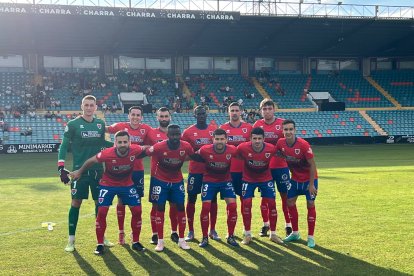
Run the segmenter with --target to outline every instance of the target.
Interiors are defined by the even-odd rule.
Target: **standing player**
[[[230,145],[226,145],[227,141],[227,135],[225,130],[221,129],[216,129],[213,134],[213,145],[203,145],[197,153],[205,160],[206,172],[203,177],[202,196],[202,210],[200,215],[203,237],[199,247],[206,247],[208,244],[208,236],[209,218],[212,199],[220,192],[221,196],[227,202],[227,222],[228,230],[227,243],[233,246],[239,246],[234,237],[234,231],[237,220],[237,207],[234,190],[231,180],[230,170],[231,164],[234,160],[237,151],[236,147]]]
[[[151,178],[152,188],[150,192],[152,201],[153,199],[157,206],[157,211],[156,216],[157,222],[158,242],[155,250],[159,252],[164,251],[164,241],[163,237],[165,204],[167,200],[176,204],[179,235],[178,246],[186,251],[190,248],[184,239],[184,234],[186,225],[185,210],[184,206],[185,196],[183,178],[181,168],[187,157],[195,155],[192,147],[189,143],[180,140],[181,136],[180,126],[176,125],[169,125],[167,134],[168,140],[157,143],[146,151],[147,155],[152,156],[153,160],[152,163],[156,165],[151,167]]]
[[[252,207],[252,200],[256,188],[260,188],[262,200],[269,208],[269,224],[271,232],[269,237],[271,241],[281,244],[284,242],[276,235],[277,214],[275,196],[275,189],[270,170],[269,169],[270,160],[275,153],[275,146],[264,142],[264,132],[262,128],[257,127],[252,129],[250,138],[251,142],[245,142],[236,147],[240,158],[244,161],[242,185],[243,207],[243,211],[242,213],[245,230],[245,235],[242,244],[248,244],[252,241],[251,228],[251,221],[252,215],[251,211]]]
[[[108,145],[105,139],[105,122],[100,119],[94,118],[94,114],[97,108],[95,96],[87,95],[82,100],[81,108],[82,110],[82,115],[68,122],[65,128],[64,136],[58,154],[58,169],[60,173],[60,178],[62,182],[66,184],[70,182],[68,172],[65,168],[65,160],[68,147],[70,143],[73,157],[73,170],[79,169],[86,160],[99,152]],[[83,173],[79,179],[71,182],[71,191],[72,199],[68,217],[69,227],[69,241],[64,251],[71,252],[75,251],[75,234],[79,216],[79,212],[83,199],[88,199],[90,187],[93,200],[97,206],[98,195],[98,185],[103,172],[103,168],[101,164],[96,164]],[[105,239],[105,246],[112,246],[114,245]],[[94,213],[97,214],[97,207]]]
[[[228,110],[230,120],[224,124],[219,127],[227,132],[227,144],[237,146],[241,143],[246,142],[250,140],[250,133],[252,129],[251,125],[245,122],[241,121],[241,112],[240,105],[236,102],[234,102],[229,105]],[[242,179],[243,161],[237,158],[233,158],[231,164],[230,172],[235,193],[240,197],[241,205],[241,211],[243,199],[241,193],[242,183]]]
[[[276,147],[279,154],[285,157],[292,175],[288,189],[288,199],[287,201],[292,222],[293,232],[283,240],[289,242],[296,241],[300,239],[298,227],[298,213],[296,205],[296,200],[299,195],[305,195],[307,200],[307,206],[308,212],[307,216],[308,224],[308,234],[307,245],[311,248],[315,247],[314,233],[316,218],[315,200],[317,195],[318,181],[317,171],[312,150],[308,142],[303,139],[296,136],[295,122],[292,120],[285,120],[283,123],[283,130],[285,138],[279,140]]]
[[[261,127],[265,133],[265,142],[275,145],[279,139],[283,137],[282,124],[284,119],[276,118],[275,113],[275,103],[270,99],[264,99],[260,104],[260,108],[263,118],[263,119],[257,121],[252,127]],[[286,160],[275,155],[271,160],[270,165],[273,181],[275,181],[282,201],[282,206],[285,222],[286,237],[292,232],[292,226],[290,220],[287,204],[287,187],[290,178]],[[269,212],[268,207],[262,200],[261,207],[261,211],[264,224],[260,232],[260,236],[266,236],[269,229]]]
[[[189,170],[187,188],[188,200],[186,209],[189,228],[189,232],[186,238],[186,241],[192,241],[194,238],[194,224],[195,204],[197,200],[197,195],[201,193],[201,188],[203,179],[203,175],[205,171],[205,164],[199,162],[191,161],[189,163]],[[197,121],[195,124],[185,129],[182,135],[182,140],[188,142],[193,147],[194,151],[199,150],[203,145],[212,144],[212,140],[213,132],[216,128],[213,126],[207,124],[207,110],[202,106],[197,106],[194,110],[194,115]],[[220,238],[215,230],[215,226],[217,218],[217,198],[212,199],[210,214],[211,223],[210,232],[210,237],[215,240],[219,240]]]
[[[148,134],[147,139],[145,143],[147,145],[153,145],[157,143],[168,139],[167,134],[167,128],[170,123],[171,115],[169,109],[165,107],[161,107],[161,108],[157,110],[157,119],[159,123],[159,127],[154,129]],[[177,244],[179,238],[177,232],[177,228],[178,224],[177,219],[177,211],[176,207],[174,203],[170,202],[170,210],[169,214],[171,225],[171,240]],[[152,234],[151,244],[157,244],[158,242],[157,226],[156,221],[156,215],[157,209],[156,202],[152,199],[150,193],[149,200],[152,204],[152,208],[150,214]],[[155,159],[151,158],[151,167],[156,166],[155,162],[154,164]],[[152,189],[154,183],[150,182],[150,192]]]
[[[136,145],[130,145],[130,137],[127,131],[120,131],[115,134],[115,146],[104,150],[87,160],[80,169],[75,171],[70,174],[74,179],[78,179],[87,168],[98,163],[105,163],[105,171],[100,181],[99,202],[98,214],[96,220],[96,225],[97,247],[94,253],[101,256],[104,252],[104,236],[107,224],[106,221],[107,213],[115,195],[122,199],[124,204],[129,205],[132,214],[131,221],[132,234],[133,240],[132,249],[139,251],[146,250],[139,241],[142,222],[141,216],[142,212],[140,196],[139,196],[132,180],[132,175],[135,159],[145,155],[142,148]]]
[[[133,106],[129,108],[129,112],[128,116],[129,122],[122,122],[113,124],[105,129],[110,133],[115,133],[122,130],[128,131],[130,138],[132,144],[143,145],[147,135],[152,129],[150,126],[142,123],[142,108],[139,106]],[[138,193],[140,197],[144,197],[144,167],[142,159],[137,159],[135,163],[134,171],[132,175],[132,179],[136,187]],[[125,218],[125,207],[122,202],[122,200],[118,200],[117,209],[117,215],[119,231],[119,244],[125,244],[124,222]]]

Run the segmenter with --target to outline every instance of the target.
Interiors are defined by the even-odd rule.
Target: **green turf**
[[[185,252],[167,239],[165,252],[157,254],[149,243],[150,236],[149,213],[150,205],[144,199],[143,208],[143,228],[141,240],[148,250],[144,253],[132,252],[129,246],[117,246],[107,251],[103,258],[93,255],[95,244],[93,204],[87,200],[81,210],[77,239],[77,251],[73,254],[63,252],[67,237],[67,213],[70,202],[69,188],[60,183],[56,170],[56,154],[0,155],[0,271],[0,275],[23,274],[47,274],[51,275],[74,274],[102,275],[117,274],[125,275],[136,274],[245,274],[249,275],[258,273],[292,275],[304,274],[383,275],[414,274],[413,252],[414,236],[414,195],[412,186],[414,182],[414,145],[369,145],[365,146],[336,146],[314,147],[320,177],[317,204],[317,225],[315,234],[317,245],[314,250],[308,249],[304,243],[290,244],[285,248],[257,236],[261,224],[258,199],[254,199],[252,229],[255,235],[253,244],[234,249],[221,242],[211,241],[209,248],[201,249],[195,243],[191,243],[192,250]],[[108,216],[107,238],[117,241],[117,226],[115,213],[112,207]],[[304,198],[298,201],[301,236],[306,239],[306,210]],[[226,232],[225,206],[220,202],[217,232],[224,238]],[[45,221],[57,222],[55,229],[51,232],[39,226]],[[283,234],[283,215],[279,207],[278,233]],[[196,234],[200,235],[199,217],[200,205],[196,207]],[[242,223],[240,214],[235,232],[240,236]],[[168,218],[164,230],[168,235],[169,223]],[[146,187],[150,183],[146,175]],[[128,213],[126,223],[131,218]]]

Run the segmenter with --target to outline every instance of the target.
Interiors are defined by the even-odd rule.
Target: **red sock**
[[[156,216],[157,227],[158,239],[163,239],[164,235],[163,237],[164,231],[163,233],[164,227],[164,218],[165,212],[163,211],[157,211]]]
[[[291,223],[291,221],[289,215],[289,210],[287,204],[287,194],[280,194],[282,202],[282,209],[284,214],[285,222],[286,223]]]
[[[266,199],[269,210],[269,214],[270,230],[272,231],[276,231],[277,218],[277,214],[276,203],[274,199],[268,198]]]
[[[195,208],[195,204],[193,203],[188,202],[186,207],[187,217],[189,229],[189,231],[193,231],[194,233],[194,220]]]
[[[308,224],[308,235],[312,236],[314,235],[314,231],[316,222],[316,210],[315,206],[311,206],[313,207],[308,207],[308,212],[307,216]]]
[[[185,231],[186,225],[186,216],[185,211],[177,211],[177,217],[179,234],[179,238],[184,238]]]
[[[140,232],[141,232],[142,220],[142,210],[141,206],[133,206],[131,207],[130,207],[132,215],[131,220],[131,226],[133,239],[133,243],[139,242]]]
[[[294,206],[290,206],[288,207],[289,211],[289,214],[292,225],[292,230],[294,231],[298,231],[298,213],[297,209],[296,204]]]
[[[200,214],[200,218],[202,231],[203,237],[207,237],[208,236],[209,220],[209,214],[211,211],[212,202],[203,202],[202,205],[202,209]]]
[[[230,202],[227,206],[227,221],[228,231],[228,235],[231,236],[234,234],[234,230],[236,225],[237,219],[237,203],[235,202],[231,203]]]
[[[171,205],[170,203],[170,206],[169,214],[171,225],[171,229],[173,232],[177,232],[177,227],[178,223],[177,218],[177,210],[175,204]]]
[[[245,231],[250,231],[251,229],[251,220],[252,216],[251,212],[252,204],[252,198],[248,198],[243,200],[243,210],[242,214],[244,227]]]
[[[269,209],[267,205],[267,201],[266,198],[262,198],[261,203],[261,207],[260,205],[261,210],[261,214],[263,219],[263,222],[269,222]]]
[[[117,212],[118,227],[120,232],[124,232],[124,228],[125,212],[125,205],[122,205],[118,203],[116,208]]]
[[[218,205],[217,202],[213,202],[211,203],[210,214],[210,230],[215,230],[215,226],[217,221]]]
[[[96,231],[97,243],[100,244],[104,244],[104,238],[106,227],[106,219],[109,208],[109,206],[102,206],[98,208],[98,213],[96,219]]]
[[[156,219],[157,207],[153,205],[150,213],[150,217],[152,233],[157,233],[157,223]]]

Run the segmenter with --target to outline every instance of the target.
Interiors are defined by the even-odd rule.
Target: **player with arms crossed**
[[[68,122],[64,134],[58,155],[58,169],[61,181],[67,185],[70,181],[68,174],[69,173],[65,168],[65,160],[69,144],[70,144],[73,157],[73,170],[79,169],[86,160],[101,151],[102,147],[103,148],[113,144],[105,140],[105,122],[100,119],[94,118],[95,111],[97,110],[96,99],[93,95],[87,95],[82,100],[81,108],[82,110],[82,115]],[[101,164],[95,164],[81,175],[79,179],[71,182],[71,191],[72,199],[68,217],[69,229],[69,241],[64,251],[71,252],[75,251],[75,235],[79,216],[79,212],[83,199],[88,199],[90,187],[93,200],[97,206],[99,181],[103,172],[103,168]],[[105,239],[105,246],[112,246],[114,245]],[[97,207],[94,214],[97,214]]]
[[[225,130],[221,129],[216,129],[213,134],[213,145],[203,145],[197,152],[204,160],[206,168],[206,172],[203,177],[202,196],[202,210],[200,215],[203,237],[199,247],[205,247],[209,244],[208,237],[209,217],[212,199],[220,192],[221,196],[227,202],[227,222],[228,230],[227,243],[233,246],[239,246],[234,237],[234,231],[237,220],[237,207],[234,190],[231,180],[230,170],[231,164],[234,160],[237,151],[236,147],[230,145],[226,145],[227,141],[227,135]]]
[[[150,192],[151,198],[156,204],[157,208],[156,218],[157,222],[158,243],[155,249],[158,253],[164,250],[164,222],[165,204],[167,200],[176,204],[179,237],[178,246],[185,250],[191,249],[184,239],[184,234],[186,225],[185,210],[184,206],[185,198],[184,183],[181,168],[187,157],[197,158],[192,147],[188,142],[180,140],[181,136],[181,131],[179,125],[169,125],[167,134],[168,140],[157,143],[146,150],[146,154],[153,157],[151,169],[151,179],[152,187]]]
[[[130,138],[132,144],[143,145],[147,135],[152,129],[150,126],[142,123],[142,119],[143,117],[142,112],[142,108],[139,106],[131,106],[129,110],[128,116],[129,122],[122,122],[116,123],[106,127],[107,132],[111,133],[115,133],[122,130],[129,132]],[[144,196],[144,167],[142,159],[137,159],[134,166],[134,171],[132,175],[132,179],[139,195],[142,197]],[[118,199],[117,210],[117,214],[119,233],[119,244],[125,244],[124,219],[125,221],[125,205],[121,202],[123,201]]]
[[[287,205],[287,187],[290,177],[287,165],[286,160],[275,155],[270,162],[270,168],[273,180],[276,182],[278,192],[279,192],[282,202],[283,214],[284,212],[286,236],[288,236],[292,231],[292,226]],[[257,121],[252,127],[261,127],[265,133],[265,142],[275,145],[279,139],[283,137],[282,124],[284,120],[275,116],[275,103],[270,99],[264,99],[260,104],[260,108],[263,118],[263,119]],[[260,236],[266,236],[269,229],[268,220],[269,222],[269,211],[268,207],[264,201],[261,202],[261,211],[264,224],[260,232]]]
[[[276,153],[275,146],[264,142],[264,129],[257,127],[252,129],[250,138],[250,142],[244,142],[237,147],[237,151],[240,158],[244,161],[242,185],[243,207],[243,211],[242,213],[245,230],[245,235],[242,244],[249,244],[252,239],[251,231],[252,207],[252,200],[256,188],[260,189],[262,199],[269,208],[269,224],[271,232],[269,237],[272,242],[283,244],[283,242],[276,234],[277,212],[276,207],[274,183],[269,168],[270,161],[272,157]]]
[[[230,145],[237,146],[241,143],[246,142],[250,140],[250,133],[252,129],[251,125],[241,120],[241,112],[240,105],[236,102],[234,102],[229,105],[228,110],[230,120],[224,124],[219,127],[227,132],[227,144]],[[241,207],[242,211],[242,205],[243,199],[241,194],[242,182],[243,161],[237,158],[233,158],[231,164],[230,172],[231,172],[232,181],[235,193],[240,197]]]
[[[107,224],[106,219],[109,208],[115,195],[122,199],[123,203],[130,206],[131,214],[132,212],[131,223],[133,241],[132,248],[137,251],[146,250],[139,241],[142,223],[141,214],[142,213],[140,196],[139,196],[132,180],[132,176],[135,159],[145,156],[145,152],[140,146],[134,145],[130,145],[130,137],[127,131],[120,131],[115,134],[115,146],[104,150],[87,160],[80,169],[70,173],[73,179],[78,179],[86,169],[98,163],[105,163],[105,170],[100,182],[98,214],[96,220],[96,225],[97,247],[94,253],[101,256],[104,252],[104,236]]]
[[[197,195],[201,193],[202,182],[205,171],[205,164],[199,162],[191,161],[189,163],[189,171],[187,185],[187,189],[188,199],[186,209],[189,228],[189,232],[186,238],[186,241],[192,241],[194,238],[194,222],[195,206],[197,199]],[[193,147],[194,151],[199,150],[203,145],[212,144],[213,131],[217,128],[211,125],[207,125],[207,110],[202,106],[198,106],[194,108],[194,115],[197,121],[196,124],[193,125],[184,130],[182,136],[182,140],[188,142]],[[210,211],[210,221],[211,219],[210,236],[212,239],[219,240],[218,234],[215,230],[215,226],[217,219],[217,198],[213,198]]]
[[[157,143],[168,139],[167,134],[167,127],[169,126],[171,119],[171,115],[169,109],[165,107],[161,107],[161,108],[157,110],[157,119],[159,123],[159,127],[151,130],[148,135],[145,144],[148,145],[153,145]],[[177,244],[179,238],[177,232],[178,223],[177,218],[177,210],[174,202],[169,201],[170,209],[169,214],[171,225],[171,240]],[[151,197],[151,192],[149,195],[149,200],[152,204],[152,208],[150,213],[151,225],[152,233],[151,244],[158,244],[158,237],[156,220],[156,216],[157,208],[156,203]],[[155,159],[151,158],[151,167],[156,166],[154,163]],[[150,182],[150,192],[152,189],[154,183]]]
[[[317,171],[312,150],[308,142],[303,139],[296,136],[296,131],[295,122],[292,120],[285,120],[283,123],[283,130],[285,138],[279,140],[276,147],[278,154],[282,156],[286,159],[292,175],[288,189],[288,199],[287,201],[291,218],[293,231],[284,241],[289,242],[300,240],[300,236],[298,228],[298,213],[296,205],[297,197],[300,195],[305,195],[307,200],[307,206],[308,212],[307,216],[308,224],[308,234],[307,245],[311,248],[315,247],[314,233],[316,218],[315,200],[317,195],[318,181]]]

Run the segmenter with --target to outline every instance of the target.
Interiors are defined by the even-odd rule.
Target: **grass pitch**
[[[74,254],[66,253],[63,249],[67,241],[67,214],[70,202],[70,189],[60,183],[56,169],[56,154],[0,155],[0,275],[30,274],[69,275],[86,274],[90,275],[193,274],[239,275],[266,274],[296,275],[300,274],[381,275],[401,275],[414,274],[413,251],[414,229],[414,145],[366,145],[360,146],[334,146],[314,147],[319,174],[319,191],[317,201],[316,249],[308,249],[305,243],[296,243],[283,247],[270,242],[267,238],[258,237],[261,221],[258,198],[254,199],[252,228],[254,239],[251,245],[232,248],[225,243],[212,241],[206,249],[199,248],[197,243],[190,243],[191,251],[184,251],[167,239],[169,226],[168,215],[166,215],[166,251],[158,254],[149,243],[151,235],[149,220],[150,203],[143,199],[143,227],[140,241],[148,248],[144,254],[130,250],[130,245],[110,248],[103,257],[95,256],[94,206],[91,200],[85,201],[81,209],[77,233],[77,250]],[[107,237],[113,242],[117,242],[117,224],[113,206],[108,215]],[[304,239],[307,233],[305,200],[301,197],[298,203],[300,229]],[[223,239],[226,234],[225,202],[220,202],[217,229]],[[277,203],[279,212],[278,233],[283,234],[284,223],[279,197]],[[199,199],[196,209],[196,236],[200,238],[199,214],[201,207]],[[41,223],[49,221],[57,223],[53,232],[41,227]],[[241,237],[242,221],[240,213],[235,233]],[[127,230],[131,215],[127,214],[126,225]],[[146,175],[146,189],[149,185],[149,175]]]

